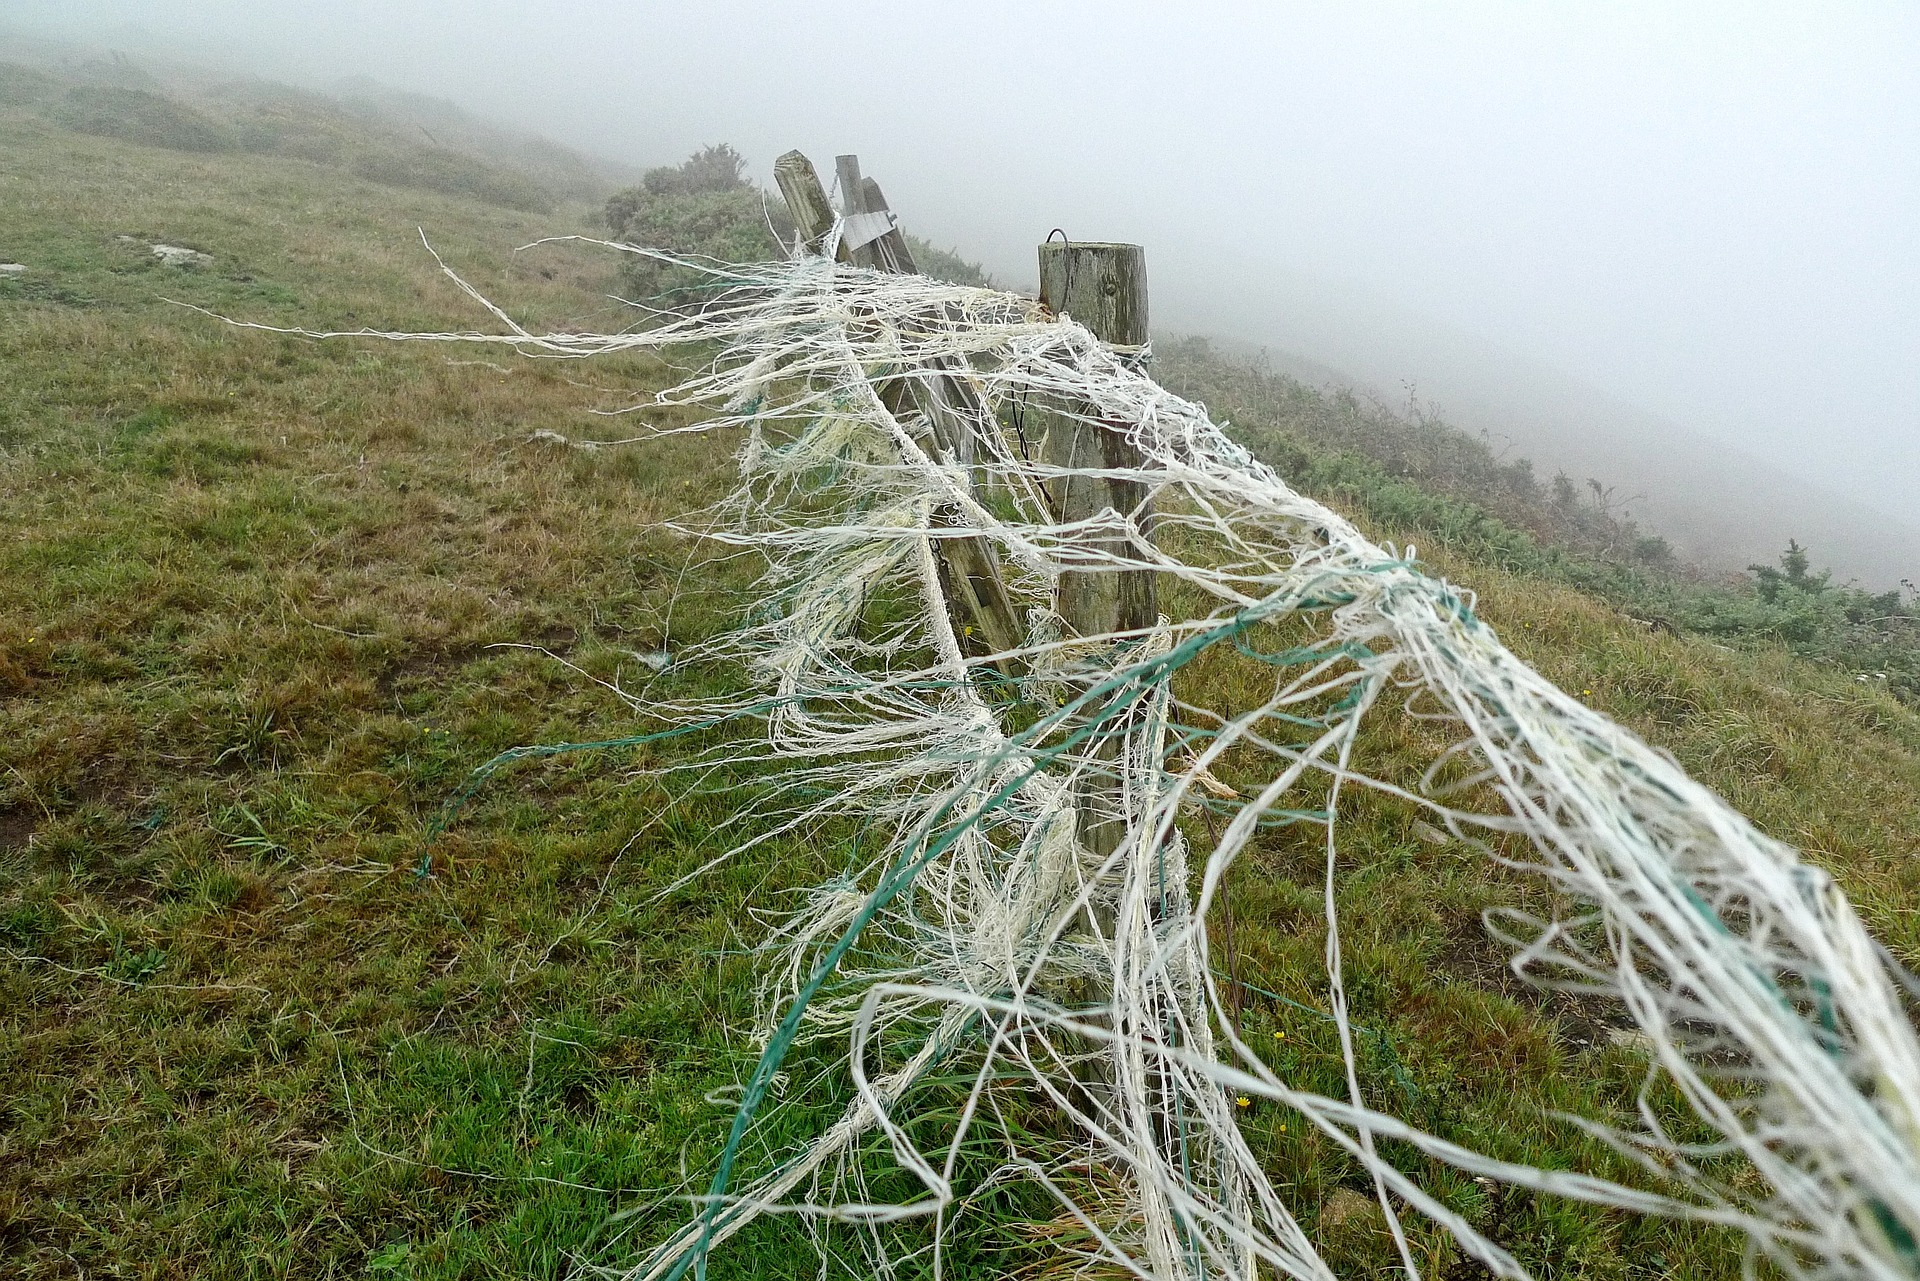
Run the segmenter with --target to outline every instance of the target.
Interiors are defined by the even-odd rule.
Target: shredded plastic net
[[[1464,594],[1294,490],[1191,404],[1152,382],[1137,359],[1017,295],[854,269],[815,256],[751,267],[701,263],[615,246],[709,272],[715,287],[705,305],[620,334],[531,334],[489,304],[504,334],[381,335],[506,344],[528,355],[570,357],[674,347],[720,354],[654,403],[700,406],[703,431],[740,430],[741,486],[705,535],[765,554],[765,604],[710,651],[742,661],[760,688],[736,704],[648,705],[680,726],[762,708],[766,757],[791,763],[766,823],[785,832],[852,817],[873,853],[769,931],[760,1051],[708,1192],[631,1278],[677,1279],[762,1214],[798,1212],[814,1225],[824,1267],[859,1248],[874,1271],[932,1268],[970,1207],[1008,1183],[1043,1186],[1058,1203],[1060,1249],[1148,1278],[1332,1275],[1239,1129],[1237,1096],[1285,1104],[1371,1173],[1406,1270],[1420,1272],[1401,1216],[1426,1216],[1498,1276],[1527,1275],[1512,1257],[1376,1150],[1386,1138],[1476,1175],[1590,1203],[1729,1224],[1782,1273],[1811,1277],[1920,1276],[1920,1052],[1888,962],[1827,876],[1754,828],[1665,756],[1555,687],[1506,650]],[[1489,919],[1527,977],[1615,998],[1644,1033],[1651,1066],[1635,1122],[1577,1121],[1644,1169],[1643,1187],[1503,1162],[1434,1137],[1367,1102],[1342,979],[1335,884],[1343,795],[1382,791],[1584,907],[1573,915]],[[1272,824],[1303,826],[1325,843],[1328,997],[1348,1070],[1344,1098],[1299,1089],[1241,1040],[1224,1004],[1205,925],[1228,868]],[[1078,422],[1125,434],[1140,465],[1082,473],[1142,485],[1152,504],[1062,523],[1048,494],[1064,477],[1029,433]],[[1072,636],[1055,609],[1063,574],[1150,571],[1168,616],[1126,635]],[[1368,777],[1352,755],[1370,715],[1420,716],[1452,739],[1418,783]],[[954,605],[952,555],[963,541],[990,548],[1025,637],[990,650]],[[1195,665],[1221,654],[1272,672],[1263,701],[1236,710],[1211,705]],[[774,1124],[793,1098],[840,1089],[839,1119],[798,1141]],[[833,1079],[787,1080],[796,1042],[845,1044]],[[1675,1136],[1650,1097],[1675,1089],[1711,1138]]]

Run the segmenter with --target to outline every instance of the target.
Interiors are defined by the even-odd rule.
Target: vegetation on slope
[[[471,770],[509,746],[616,739],[652,728],[589,678],[690,696],[727,688],[737,674],[683,663],[652,671],[751,607],[748,571],[661,527],[723,491],[731,441],[678,437],[615,451],[555,443],[596,433],[586,408],[618,405],[674,375],[637,358],[582,368],[426,345],[309,342],[229,329],[166,298],[253,320],[325,328],[455,329],[485,323],[418,247],[417,226],[474,282],[532,324],[621,324],[604,258],[510,247],[588,225],[459,196],[363,181],[320,159],[226,149],[188,152],[59,128],[36,103],[0,109],[0,140],[15,180],[0,187],[0,255],[29,269],[0,288],[0,583],[0,974],[0,1271],[14,1277],[560,1276],[629,1259],[687,1212],[671,1195],[710,1169],[745,1062],[753,904],[846,866],[854,832],[781,837],[663,897],[661,892],[754,829],[724,826],[753,793],[751,768],[681,773],[697,743],[557,755],[498,774],[429,852],[423,835]],[[1498,556],[1465,529],[1422,545],[1526,658],[1663,746],[1770,830],[1832,868],[1897,955],[1920,960],[1920,720],[1884,692],[1770,646],[1741,653],[1634,622],[1595,596]],[[1619,1171],[1549,1113],[1629,1107],[1645,1064],[1598,1013],[1518,988],[1479,927],[1484,908],[1529,901],[1527,889],[1383,803],[1356,811],[1338,880],[1355,1018],[1392,1091],[1377,1099],[1454,1138],[1529,1161]],[[1298,1081],[1337,1090],[1340,1060],[1321,1014],[1318,850],[1277,831],[1229,885],[1246,1032]],[[1498,1191],[1424,1167],[1450,1202],[1546,1276],[1737,1276],[1738,1247],[1719,1236]],[[1277,1108],[1247,1122],[1334,1264],[1365,1276],[1390,1250],[1365,1178]],[[1050,1257],[1059,1227],[1017,1226],[1042,1208],[1000,1204],[1001,1228],[947,1259],[950,1276],[1000,1276]],[[817,1265],[798,1224],[772,1223],[717,1256],[716,1276],[813,1277]],[[1430,748],[1416,727],[1382,718],[1368,765],[1384,769]],[[188,271],[155,260],[146,240],[199,247],[212,262]],[[1376,533],[1412,523],[1358,510]]]
[[[1486,442],[1414,408],[1405,416],[1346,392],[1328,392],[1215,353],[1202,339],[1158,344],[1156,373],[1171,389],[1207,403],[1250,446],[1301,487],[1341,506],[1365,511],[1395,537],[1428,546],[1432,539],[1461,555],[1595,594],[1650,626],[1755,646],[1782,645],[1868,683],[1883,684],[1910,705],[1920,706],[1920,598],[1913,589],[1875,593],[1831,581],[1831,574],[1811,572],[1808,551],[1793,543],[1776,566],[1755,565],[1747,575],[1713,575],[1676,562],[1664,539],[1638,528],[1599,479],[1578,486],[1564,473],[1543,484],[1527,460],[1504,461]]]

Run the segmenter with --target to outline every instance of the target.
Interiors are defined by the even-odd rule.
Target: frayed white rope
[[[1790,1276],[1920,1276],[1920,1052],[1887,963],[1832,880],[1759,832],[1660,753],[1544,680],[1504,648],[1462,594],[1288,486],[1206,416],[1146,378],[1138,361],[1012,294],[863,271],[806,254],[782,264],[725,267],[615,246],[710,274],[717,288],[698,312],[625,334],[529,334],[503,334],[381,335],[494,343],[566,358],[697,343],[719,344],[720,357],[648,405],[701,407],[705,429],[743,428],[742,483],[714,536],[766,555],[768,609],[707,650],[746,663],[767,713],[764,758],[793,762],[781,832],[848,817],[888,836],[884,848],[772,933],[763,1000],[765,1053],[722,1167],[738,1159],[790,1042],[845,1039],[850,1096],[838,1120],[766,1174],[717,1184],[693,1219],[628,1276],[671,1279],[761,1213],[793,1209],[843,1224],[883,1276],[904,1261],[880,1224],[914,1216],[936,1224],[931,1261],[971,1201],[958,1190],[960,1151],[984,1126],[1001,1154],[979,1183],[1041,1182],[1108,1261],[1144,1277],[1330,1276],[1307,1235],[1237,1129],[1234,1092],[1293,1107],[1374,1178],[1409,1274],[1417,1270],[1398,1212],[1423,1215],[1499,1276],[1524,1277],[1521,1266],[1378,1153],[1387,1137],[1473,1173],[1596,1204],[1730,1225]],[[1342,785],[1369,786],[1419,805],[1458,838],[1524,836],[1532,855],[1496,854],[1591,906],[1575,921],[1491,918],[1524,973],[1615,997],[1646,1036],[1653,1063],[1635,1127],[1578,1119],[1667,1190],[1657,1194],[1600,1179],[1499,1163],[1367,1107],[1342,989],[1332,879]],[[1213,979],[1204,922],[1227,870],[1266,820],[1324,825],[1332,1012],[1349,1072],[1344,1101],[1290,1087],[1238,1036]],[[1063,636],[1051,603],[1060,574],[1143,569],[1210,606],[1125,637]],[[1029,628],[1013,655],[973,653],[951,624],[938,549],[956,537],[987,541]],[[1412,713],[1456,732],[1418,791],[1356,772],[1348,753],[1377,699],[1398,688]],[[1297,635],[1267,702],[1230,716],[1204,705],[1179,674],[1202,651]],[[1062,470],[1035,459],[1014,415],[1034,405],[1124,432],[1143,460],[1134,468]],[[876,393],[877,383],[957,378],[971,388],[974,459],[959,463],[932,448],[930,423]],[[1231,753],[1271,760],[1195,869],[1179,821]],[[1058,522],[1043,492],[1067,474],[1136,481],[1153,493],[1154,531],[1135,512]],[[1071,1138],[1046,1140],[1003,1120],[1012,1081],[1064,1117]],[[1678,1092],[1712,1142],[1675,1138],[1651,1100],[1656,1079]],[[920,1191],[874,1200],[869,1173],[877,1142]],[[973,1081],[956,1110],[920,1111],[934,1069]],[[1075,834],[1103,818],[1124,824],[1119,848],[1096,858]],[[689,725],[748,704],[649,707]],[[1023,672],[1013,701],[984,683],[1004,659]]]

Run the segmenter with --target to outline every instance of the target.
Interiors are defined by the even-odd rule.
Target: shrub
[[[639,189],[621,193],[608,202],[607,218],[616,239],[626,243],[729,262],[763,261],[779,255],[780,248],[769,225],[769,204],[758,190],[747,189],[648,194]],[[632,256],[626,266],[627,280],[636,297],[653,305],[674,307],[694,303],[712,292],[714,282],[704,274]]]
[[[652,197],[734,192],[750,190],[752,185],[745,176],[746,164],[744,157],[728,144],[722,143],[703,148],[677,166],[658,167],[645,172],[637,192]]]
[[[638,186],[614,194],[605,205],[604,218],[615,238],[628,244],[728,262],[762,261],[782,255],[781,242],[791,236],[793,227],[781,201],[770,198],[745,177],[746,160],[727,143],[706,146],[678,165],[647,170]],[[701,273],[635,257],[628,261],[625,275],[636,298],[653,306],[674,309],[698,304],[714,292],[716,282]]]

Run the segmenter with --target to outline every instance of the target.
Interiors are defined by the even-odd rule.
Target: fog
[[[1398,399],[1409,386],[1455,420],[1511,439],[1518,451],[1644,492],[1650,519],[1688,549],[1708,546],[1686,524],[1742,530],[1729,559],[1793,530],[1825,560],[1881,584],[1920,568],[1920,6],[1888,4],[1630,3],[1011,4],[529,3],[518,0],[332,0],[325,5],[199,0],[13,0],[0,19],[29,29],[152,50],[315,85],[364,74],[625,162],[663,163],[722,139],[745,151],[763,183],[780,151],[857,152],[913,230],[979,259],[1009,283],[1030,281],[1034,245],[1056,226],[1077,239],[1128,239],[1148,245],[1156,328],[1231,337]]]

